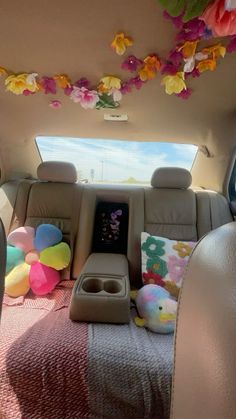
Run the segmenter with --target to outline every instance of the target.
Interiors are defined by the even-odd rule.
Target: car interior
[[[236,419],[236,365],[236,267],[236,123],[235,75],[236,71],[236,1],[232,0],[123,0],[30,2],[26,0],[21,4],[13,0],[2,2],[0,21],[2,37],[0,71],[1,124],[0,129],[0,419]]]

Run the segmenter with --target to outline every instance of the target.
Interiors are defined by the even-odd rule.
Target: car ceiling
[[[106,75],[127,76],[120,66],[122,59],[111,50],[110,44],[116,32],[123,31],[134,39],[132,53],[141,58],[156,51],[162,58],[174,45],[175,31],[170,22],[166,21],[162,15],[163,11],[156,0],[117,1],[111,0],[87,1],[69,0],[46,1],[34,2],[27,0],[21,3],[15,1],[1,1],[0,25],[1,29],[0,65],[15,72],[36,72],[42,75],[67,74],[74,80],[85,76],[96,86],[100,78]],[[200,144],[207,143],[207,139],[223,127],[221,123],[227,121],[227,126],[233,121],[236,105],[235,84],[236,64],[235,55],[228,55],[220,61],[215,72],[204,73],[200,78],[191,80],[190,85],[194,92],[189,100],[185,101],[173,96],[168,96],[160,85],[161,77],[159,73],[155,80],[149,82],[139,91],[134,91],[124,97],[118,110],[106,110],[105,113],[128,113],[129,123],[107,122],[103,120],[104,110],[85,110],[65,96],[56,96],[62,100],[63,107],[58,110],[51,109],[48,104],[53,97],[49,95],[39,94],[28,97],[14,95],[5,91],[4,80],[0,80],[0,103],[1,107],[0,120],[0,134],[1,142],[11,142],[16,144],[31,139],[37,135],[64,135],[81,137],[168,141],[185,142]]]

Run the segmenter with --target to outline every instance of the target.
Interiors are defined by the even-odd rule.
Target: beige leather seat
[[[152,188],[145,188],[145,231],[152,234],[178,240],[191,240],[196,241],[212,230],[233,220],[226,198],[220,194],[213,191],[196,190],[190,189],[192,178],[190,173],[187,169],[168,167],[156,169],[152,176],[151,183]]]
[[[35,181],[28,179],[18,179],[16,180],[10,180],[2,185],[1,184],[0,191],[0,215],[2,219],[5,228],[6,234],[20,226],[24,225],[25,218],[28,199],[29,193],[31,186]]]
[[[230,211],[229,203],[225,197],[218,193],[214,191],[206,190],[196,190],[197,206],[197,223],[198,237],[200,238],[209,232],[223,225],[233,221],[233,217]]]
[[[156,169],[152,176],[151,183],[152,188],[145,188],[145,231],[151,234],[157,235],[171,239],[182,240],[188,240],[197,241],[198,237],[197,230],[197,210],[195,194],[193,190],[189,189],[192,179],[190,172],[184,169],[167,167]]]
[[[78,228],[78,223],[80,208],[82,189],[81,185],[76,184],[77,178],[77,173],[75,167],[70,163],[62,162],[48,161],[40,164],[37,171],[38,181],[31,184],[29,192],[23,193],[21,184],[21,193],[18,192],[15,207],[16,214],[25,213],[21,217],[21,223],[14,223],[11,229],[18,227],[20,225],[26,225],[36,227],[40,224],[45,223],[51,223],[60,228],[63,234],[63,239],[69,243],[73,254],[75,238]],[[68,278],[71,274],[67,271],[65,275]]]
[[[235,360],[236,348],[236,267],[235,263],[236,249],[236,223],[230,223],[213,231],[203,238],[193,252],[183,284],[178,311],[175,341],[174,371],[173,376],[171,419],[236,419],[236,364]]]

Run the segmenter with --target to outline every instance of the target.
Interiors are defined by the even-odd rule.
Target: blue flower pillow
[[[196,244],[193,242],[178,241],[156,236],[152,236],[144,231],[141,235],[142,268],[142,279],[144,284],[155,284],[163,287],[168,290],[173,297],[177,299],[183,278],[185,269],[191,253]]]

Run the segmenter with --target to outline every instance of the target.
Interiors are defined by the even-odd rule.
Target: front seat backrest
[[[175,342],[175,360],[173,378],[171,419],[236,419],[236,403],[235,399],[236,389],[236,279],[236,223],[229,223],[211,232],[200,241],[193,253],[188,266],[182,288],[179,304],[177,319]]]
[[[1,318],[2,302],[3,298],[4,288],[5,275],[6,265],[6,239],[4,227],[1,218],[0,221],[0,320]]]

